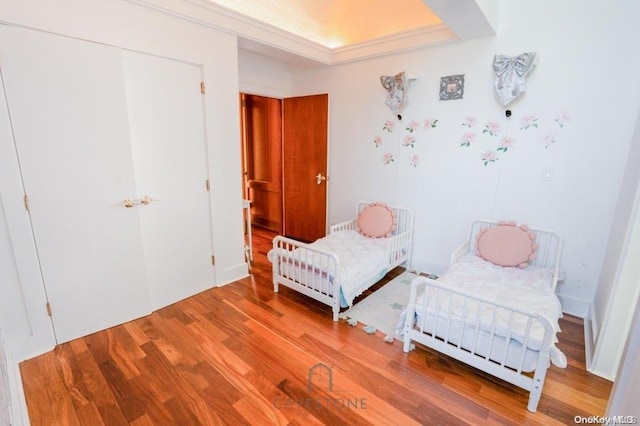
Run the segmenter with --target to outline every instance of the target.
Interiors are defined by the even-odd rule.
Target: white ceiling
[[[214,3],[233,10],[248,17],[264,22],[331,49],[343,47],[413,30],[440,25],[443,21],[421,0],[251,0],[209,0]]]
[[[239,48],[274,57],[288,64],[292,70],[356,61],[406,50],[426,47],[479,37],[496,35],[499,0],[174,0],[135,0],[166,12],[237,36]]]

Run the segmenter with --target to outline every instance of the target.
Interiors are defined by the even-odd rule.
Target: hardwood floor
[[[342,321],[332,322],[330,308],[283,287],[277,295],[272,292],[270,263],[265,259],[274,234],[256,228],[254,234],[254,261],[251,276],[226,286],[212,289],[139,319],[59,346],[55,350],[20,364],[30,420],[35,425],[84,425],[299,424],[475,424],[572,424],[575,416],[603,415],[612,384],[585,371],[583,324],[579,318],[566,317],[562,320],[559,347],[570,360],[566,369],[550,366],[537,414],[526,411],[527,395],[524,391],[456,361],[421,347],[405,355],[400,342],[388,343]],[[314,370],[314,384],[325,384],[309,389],[310,368],[320,363],[330,367]],[[403,271],[396,267],[377,288]]]

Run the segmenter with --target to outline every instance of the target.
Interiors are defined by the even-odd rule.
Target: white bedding
[[[497,266],[475,255],[467,254],[451,267],[438,281],[455,290],[468,295],[481,297],[496,303],[540,313],[550,320],[556,332],[560,332],[558,320],[562,315],[560,302],[551,288],[552,271],[547,269],[531,267],[525,269]],[[475,300],[464,305],[461,296],[455,297],[444,296],[443,292],[438,299],[436,296],[437,288],[429,287],[429,304],[427,308],[429,313],[434,312],[438,302],[440,318],[447,318],[451,315],[452,320],[466,323],[470,325],[477,321],[480,302]],[[481,330],[491,331],[495,309],[495,335],[506,338],[509,322],[509,316],[506,311],[483,303],[480,314]],[[511,338],[523,344],[525,339],[527,323],[523,316],[515,315],[512,319]],[[536,321],[532,324],[526,346],[537,351],[541,346],[544,333],[544,327]],[[556,365],[566,364],[566,357],[554,346],[552,350],[552,359]],[[420,321],[423,316],[424,292],[417,297],[416,314]],[[400,331],[405,319],[401,317],[398,326]]]
[[[338,279],[342,294],[343,305],[351,306],[354,299],[366,289],[373,279],[382,277],[387,271],[389,264],[387,246],[387,240],[383,238],[376,239],[366,237],[354,230],[344,230],[326,236],[315,241],[310,245],[330,251],[336,254],[340,262],[338,269]],[[298,248],[292,253],[300,259],[314,259],[312,255],[307,257],[308,251],[304,248]],[[326,261],[318,259],[310,261],[314,266],[322,270],[326,270]],[[332,295],[332,288],[322,290],[328,294]],[[283,263],[280,268],[286,269],[287,265]],[[269,258],[273,263],[272,255],[270,251]]]

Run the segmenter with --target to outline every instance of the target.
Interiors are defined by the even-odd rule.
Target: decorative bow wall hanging
[[[407,85],[407,80],[404,71],[393,76],[381,76],[380,79],[382,86],[388,91],[386,98],[385,103],[391,110],[394,114],[398,114],[403,108],[406,102],[406,95],[405,93]]]
[[[504,55],[494,55],[493,67],[495,75],[494,84],[494,94],[496,98],[502,106],[506,106],[522,95],[526,91],[525,77],[535,66],[536,52],[526,52],[519,55],[512,57]]]

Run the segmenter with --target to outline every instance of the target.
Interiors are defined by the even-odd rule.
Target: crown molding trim
[[[302,56],[324,64],[330,64],[332,54],[330,49],[322,45],[306,39],[284,30],[204,0],[126,0],[126,1],[201,25],[267,45],[289,53]]]
[[[250,50],[272,56],[288,59],[290,63],[295,63],[298,56],[305,67],[331,65],[357,61],[419,48],[429,47],[461,40],[446,24],[415,29],[363,42],[332,49],[289,32],[205,0],[124,0],[131,3],[237,36],[239,40],[239,47],[244,48],[250,45]],[[273,55],[276,50],[284,53]],[[265,48],[256,48],[261,44]]]
[[[361,60],[409,50],[438,45],[460,40],[444,23],[439,25],[419,28],[398,33],[338,48],[332,50],[332,64],[337,64]]]

